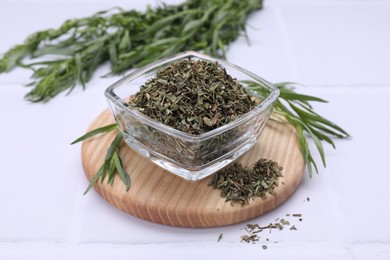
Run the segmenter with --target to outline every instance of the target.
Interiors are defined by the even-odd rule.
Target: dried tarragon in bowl
[[[171,172],[187,179],[194,180],[199,180],[217,171],[236,159],[250,149],[256,142],[268,119],[278,94],[277,88],[251,73],[225,61],[219,60],[194,52],[186,52],[165,60],[152,64],[129,75],[106,90],[106,95],[109,100],[115,118],[127,144],[142,155]],[[240,80],[256,80],[268,88],[268,93],[257,98],[249,95]],[[140,90],[128,100],[129,94],[136,88]]]
[[[172,64],[159,72],[152,78],[145,83],[130,101],[129,105],[152,119],[186,133],[194,135],[198,135],[212,130],[229,123],[241,116],[247,113],[255,107],[257,103],[246,92],[243,86],[239,83],[237,79],[233,79],[217,62],[213,63],[201,60],[184,59]]]
[[[129,102],[129,106],[137,110],[152,119],[185,133],[192,135],[199,135],[213,130],[229,123],[252,110],[256,105],[255,100],[249,96],[239,82],[231,77],[217,62],[213,63],[200,60],[183,59],[158,72],[155,76],[146,82]],[[195,145],[160,131],[148,126],[141,126],[139,135],[142,143],[157,152],[173,159],[178,163],[195,167],[209,162],[235,148],[239,143],[230,143],[245,133],[247,127],[239,127],[225,132],[212,138],[207,142],[199,143]],[[149,138],[152,134],[155,138]],[[149,134],[144,135],[145,131]]]

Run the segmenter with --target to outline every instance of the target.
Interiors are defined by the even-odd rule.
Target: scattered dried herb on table
[[[215,63],[198,60],[185,59],[174,63],[161,71],[157,72],[156,76],[146,82],[129,102],[129,106],[133,107],[150,118],[183,132],[195,135],[204,133],[210,131],[228,123],[247,113],[255,107],[256,103],[246,92],[242,85],[235,79],[228,75],[225,69]]]
[[[279,179],[282,175],[282,168],[275,161],[264,159],[260,159],[251,167],[244,167],[240,164],[234,164],[223,169],[215,173],[209,183],[213,188],[221,190],[221,197],[226,198],[226,201],[230,201],[233,203],[238,202],[244,205],[249,203],[249,200],[258,197],[265,199],[268,193],[275,196],[274,188],[279,185]]]
[[[25,96],[29,101],[38,102],[45,102],[64,91],[71,91],[79,83],[84,87],[100,65],[107,61],[111,63],[111,73],[116,74],[123,72],[130,68],[139,67],[181,51],[192,50],[198,50],[215,57],[224,57],[227,46],[245,32],[246,20],[251,13],[262,8],[262,0],[244,0],[236,1],[214,0],[188,0],[178,5],[170,5],[162,4],[156,8],[149,8],[144,12],[115,8],[99,12],[89,17],[67,20],[59,28],[40,31],[31,35],[21,44],[15,46],[3,54],[0,58],[0,73],[10,71],[16,66],[31,69],[33,81],[28,85],[34,88]]]
[[[255,244],[262,243],[260,234],[264,234],[264,231],[270,231],[267,233],[272,233],[272,230],[277,230],[281,231],[286,230],[285,227],[290,225],[290,222],[282,218],[277,218],[273,223],[269,223],[269,224],[265,226],[261,226],[258,224],[248,224],[245,226],[245,230],[248,234],[245,234],[240,237],[242,243],[243,242]],[[296,225],[292,225],[288,230],[293,231],[297,231]],[[263,250],[264,249],[268,249],[266,245],[262,245]],[[268,238],[264,240],[268,242],[271,240]],[[290,216],[290,214],[286,214],[286,216]],[[269,236],[268,234],[265,236]],[[302,217],[302,214],[298,214],[301,215]],[[278,242],[273,242],[276,243]]]
[[[220,242],[222,240],[223,236],[223,235],[221,232],[220,235],[218,237],[217,242]]]

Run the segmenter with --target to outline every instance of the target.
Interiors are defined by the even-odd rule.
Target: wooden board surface
[[[258,143],[237,161],[245,165],[249,165],[261,158],[268,158],[276,161],[284,168],[282,180],[284,184],[276,187],[276,196],[268,195],[266,199],[258,198],[251,200],[249,204],[244,206],[237,204],[233,206],[220,197],[220,192],[207,185],[210,177],[204,179],[200,181],[188,181],[170,173],[151,162],[134,151],[123,142],[121,149],[121,155],[124,166],[129,174],[132,182],[130,190],[126,193],[125,186],[119,178],[115,179],[113,186],[100,182],[93,187],[99,194],[112,205],[136,217],[146,220],[167,225],[186,227],[208,227],[229,225],[251,219],[275,208],[288,198],[296,189],[301,181],[304,170],[304,164],[294,129],[286,124],[277,123],[270,120],[264,130]],[[106,151],[115,134],[110,133],[97,136],[85,141],[82,146],[82,161],[86,176],[90,180],[100,167],[104,159]],[[106,110],[95,119],[91,124],[88,131],[115,122],[110,112]]]

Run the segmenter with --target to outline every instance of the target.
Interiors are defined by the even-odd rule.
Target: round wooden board
[[[251,219],[275,208],[288,198],[296,189],[301,181],[304,170],[304,164],[294,129],[290,126],[269,120],[258,142],[245,154],[236,161],[246,165],[252,164],[260,158],[267,158],[278,162],[284,169],[281,181],[285,184],[281,184],[275,189],[277,196],[268,195],[266,199],[258,198],[251,200],[249,204],[244,206],[238,204],[232,205],[220,197],[220,191],[208,186],[209,177],[199,181],[189,181],[168,172],[143,157],[123,143],[120,149],[124,166],[129,174],[132,182],[130,190],[126,192],[125,185],[117,176],[113,185],[99,182],[94,187],[97,192],[112,205],[136,217],[146,220],[167,225],[185,227],[209,227],[229,225]],[[82,149],[82,161],[86,176],[90,180],[98,170],[104,159],[107,149],[116,133],[108,133],[93,137],[83,142]],[[91,124],[88,131],[114,122],[112,114],[107,109],[95,119]]]

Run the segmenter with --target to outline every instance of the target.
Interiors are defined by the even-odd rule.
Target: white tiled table
[[[232,44],[228,52],[228,60],[260,75],[272,82],[293,81],[303,83],[298,91],[327,99],[331,103],[314,106],[316,110],[345,128],[353,137],[349,140],[336,140],[337,151],[326,146],[327,168],[320,167],[320,174],[310,179],[306,173],[300,187],[288,201],[271,212],[248,222],[265,225],[288,213],[303,213],[303,222],[295,222],[298,230],[277,232],[262,237],[263,243],[253,245],[240,243],[240,236],[244,234],[245,223],[220,228],[200,229],[175,228],[151,223],[127,215],[108,204],[94,192],[81,196],[88,183],[81,167],[80,146],[69,146],[70,142],[84,132],[92,119],[107,106],[103,93],[104,89],[120,77],[99,78],[108,71],[108,67],[100,68],[84,92],[79,88],[66,97],[62,95],[46,104],[32,104],[22,99],[27,90],[23,85],[29,81],[30,72],[18,69],[9,74],[0,75],[0,109],[1,113],[0,144],[0,259],[238,259],[242,258],[291,259],[390,259],[390,229],[387,222],[390,218],[389,122],[390,102],[390,1],[350,0],[320,0],[275,1],[267,0],[263,9],[249,18],[248,34],[251,41],[250,47],[243,38]],[[0,54],[35,31],[57,26],[67,18],[84,16],[114,6],[143,9],[147,4],[136,1],[74,1],[57,0],[1,1],[0,34]],[[223,239],[217,243],[219,233],[223,233]],[[260,247],[264,244],[269,247],[266,251]],[[174,4],[181,1],[167,1]]]

